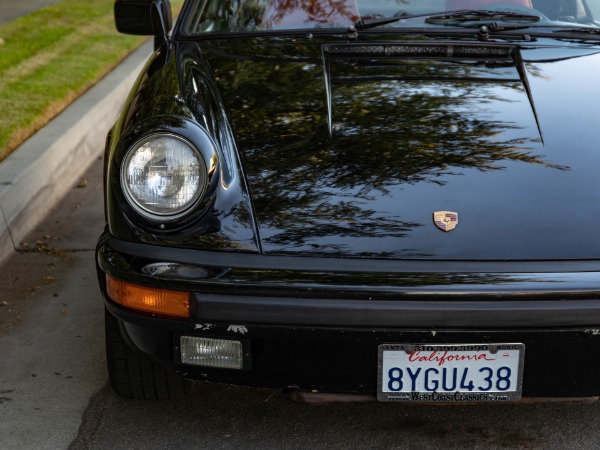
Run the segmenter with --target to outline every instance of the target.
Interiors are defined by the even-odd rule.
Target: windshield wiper
[[[424,22],[431,24],[460,25],[466,22],[496,21],[513,22],[537,22],[541,20],[540,16],[509,11],[477,10],[465,10],[441,14],[433,16],[428,16]]]
[[[562,29],[554,30],[553,33],[570,33],[574,34],[578,33],[593,34],[600,34],[600,28],[585,27],[582,27],[578,28],[574,28]]]
[[[367,29],[374,28],[395,22],[399,21],[403,19],[408,19],[422,17],[427,17],[432,14],[427,14],[411,15],[404,11],[403,11],[390,17],[381,17],[366,19],[359,19],[349,28],[353,28],[357,31]]]
[[[409,14],[405,11],[401,11],[393,16],[368,19],[360,19],[350,26],[347,31],[348,37],[356,38],[358,31],[382,26],[402,20],[422,17],[426,17],[425,22],[431,24],[449,24],[447,25],[462,24],[463,22],[484,21],[517,21],[536,22],[541,20],[540,16],[508,11],[474,10],[458,10],[454,11],[445,11],[437,13],[433,13],[413,15]],[[497,31],[503,31],[498,25]]]

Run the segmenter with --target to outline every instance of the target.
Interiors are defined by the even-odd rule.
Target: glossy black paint
[[[596,103],[594,78],[588,76],[600,62],[597,50],[573,44],[553,48],[533,46],[460,44],[471,49],[486,48],[503,50],[507,53],[495,58],[431,57],[426,50],[435,44],[386,43],[387,48],[402,44],[414,57],[333,54],[334,44],[299,42],[297,38],[258,38],[197,43],[185,42],[160,50],[169,56],[157,56],[138,89],[139,93],[129,110],[123,131],[138,136],[146,116],[165,117],[161,128],[178,130],[177,121],[183,117],[206,128],[220,148],[225,178],[240,184],[242,200],[237,211],[247,239],[231,236],[231,242],[254,241],[242,249],[267,253],[390,258],[477,259],[591,259],[600,254],[600,243],[593,239],[600,202],[595,186],[597,157],[593,120]],[[436,229],[431,218],[435,210],[458,211],[460,224],[455,231],[445,234]],[[195,237],[184,243],[202,247]],[[245,173],[252,194],[250,198],[244,177]],[[459,46],[445,42],[437,47]],[[188,234],[204,234],[196,228]]]
[[[136,347],[156,360],[189,377],[258,386],[288,386],[340,392],[375,392],[377,345],[384,342],[462,343],[483,342],[522,342],[527,345],[524,396],[587,396],[600,394],[597,357],[600,315],[600,242],[595,236],[600,213],[596,113],[600,97],[593,74],[600,65],[600,41],[565,35],[558,39],[547,32],[528,39],[521,35],[482,42],[469,30],[365,32],[353,44],[340,32],[185,36],[177,26],[173,39],[158,48],[139,77],[108,140],[106,156],[106,204],[108,231],[99,242],[97,256],[100,285],[108,306]],[[147,220],[137,215],[126,202],[119,183],[120,164],[131,144],[153,132],[177,133],[195,143],[211,166],[210,189],[197,208],[177,222]],[[242,322],[251,330],[242,340],[251,348],[250,370],[239,372],[188,367],[179,363],[179,335],[233,337],[226,328]],[[188,321],[151,317],[116,307],[106,295],[104,274],[142,285],[191,292],[192,316]],[[177,262],[206,268],[210,276],[202,279],[162,279],[142,274],[141,267],[154,262]],[[447,234],[434,227],[431,213],[442,209],[459,212],[459,226]],[[197,327],[208,321],[213,325],[211,332]],[[401,317],[413,307],[412,319]]]
[[[400,258],[495,259],[539,259],[594,258],[599,254],[598,240],[591,240],[600,203],[595,186],[597,160],[594,127],[579,125],[576,139],[561,130],[565,117],[592,118],[595,110],[593,77],[582,76],[600,62],[598,54],[582,56],[579,48],[555,49],[550,62],[547,50],[509,48],[512,56],[508,59],[432,58],[417,52],[424,44],[403,44],[417,53],[415,57],[363,56],[322,57],[323,46],[278,43],[277,52],[294,54],[288,58],[266,58],[270,43],[258,40],[244,44],[229,39],[205,50],[221,89],[236,134],[253,197],[264,253]],[[449,234],[441,233],[432,225],[431,214],[439,209],[459,212],[459,227]],[[326,85],[330,85],[331,109],[329,113]],[[576,105],[576,111],[568,112],[569,105]]]
[[[127,101],[127,110],[118,120],[112,132],[111,146],[106,153],[107,181],[106,204],[109,228],[112,234],[123,239],[170,245],[258,252],[258,242],[255,231],[248,192],[239,161],[234,153],[235,149],[229,128],[219,107],[219,97],[204,97],[203,109],[198,107],[199,92],[188,91],[184,100],[179,94],[181,80],[176,69],[179,63],[187,68],[183,81],[191,90],[193,85],[205,87],[206,81],[198,64],[191,64],[188,54],[175,52],[176,48],[163,47],[154,54]],[[120,165],[129,146],[150,132],[170,132],[180,134],[195,144],[204,154],[204,159],[210,162],[211,183],[208,196],[204,198],[198,208],[176,223],[147,221],[134,212],[125,200],[119,183]]]

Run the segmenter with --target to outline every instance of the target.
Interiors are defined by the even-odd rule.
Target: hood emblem
[[[433,218],[435,226],[444,232],[448,232],[454,229],[458,224],[458,213],[449,211],[437,211],[433,213]]]

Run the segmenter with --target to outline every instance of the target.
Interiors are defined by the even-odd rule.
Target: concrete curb
[[[0,165],[0,264],[7,260],[20,245],[22,239],[39,224],[93,162],[97,161],[103,149],[107,132],[112,125],[135,79],[152,51],[152,43],[148,42],[138,49],[92,88],[47,125],[24,143],[4,161]]]

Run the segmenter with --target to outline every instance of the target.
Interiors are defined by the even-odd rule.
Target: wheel
[[[129,399],[144,400],[165,400],[185,397],[190,391],[191,382],[185,379],[173,371],[157,365],[144,354],[130,347],[124,339],[117,319],[105,308],[105,329],[107,365],[110,383],[115,392],[121,396]]]

